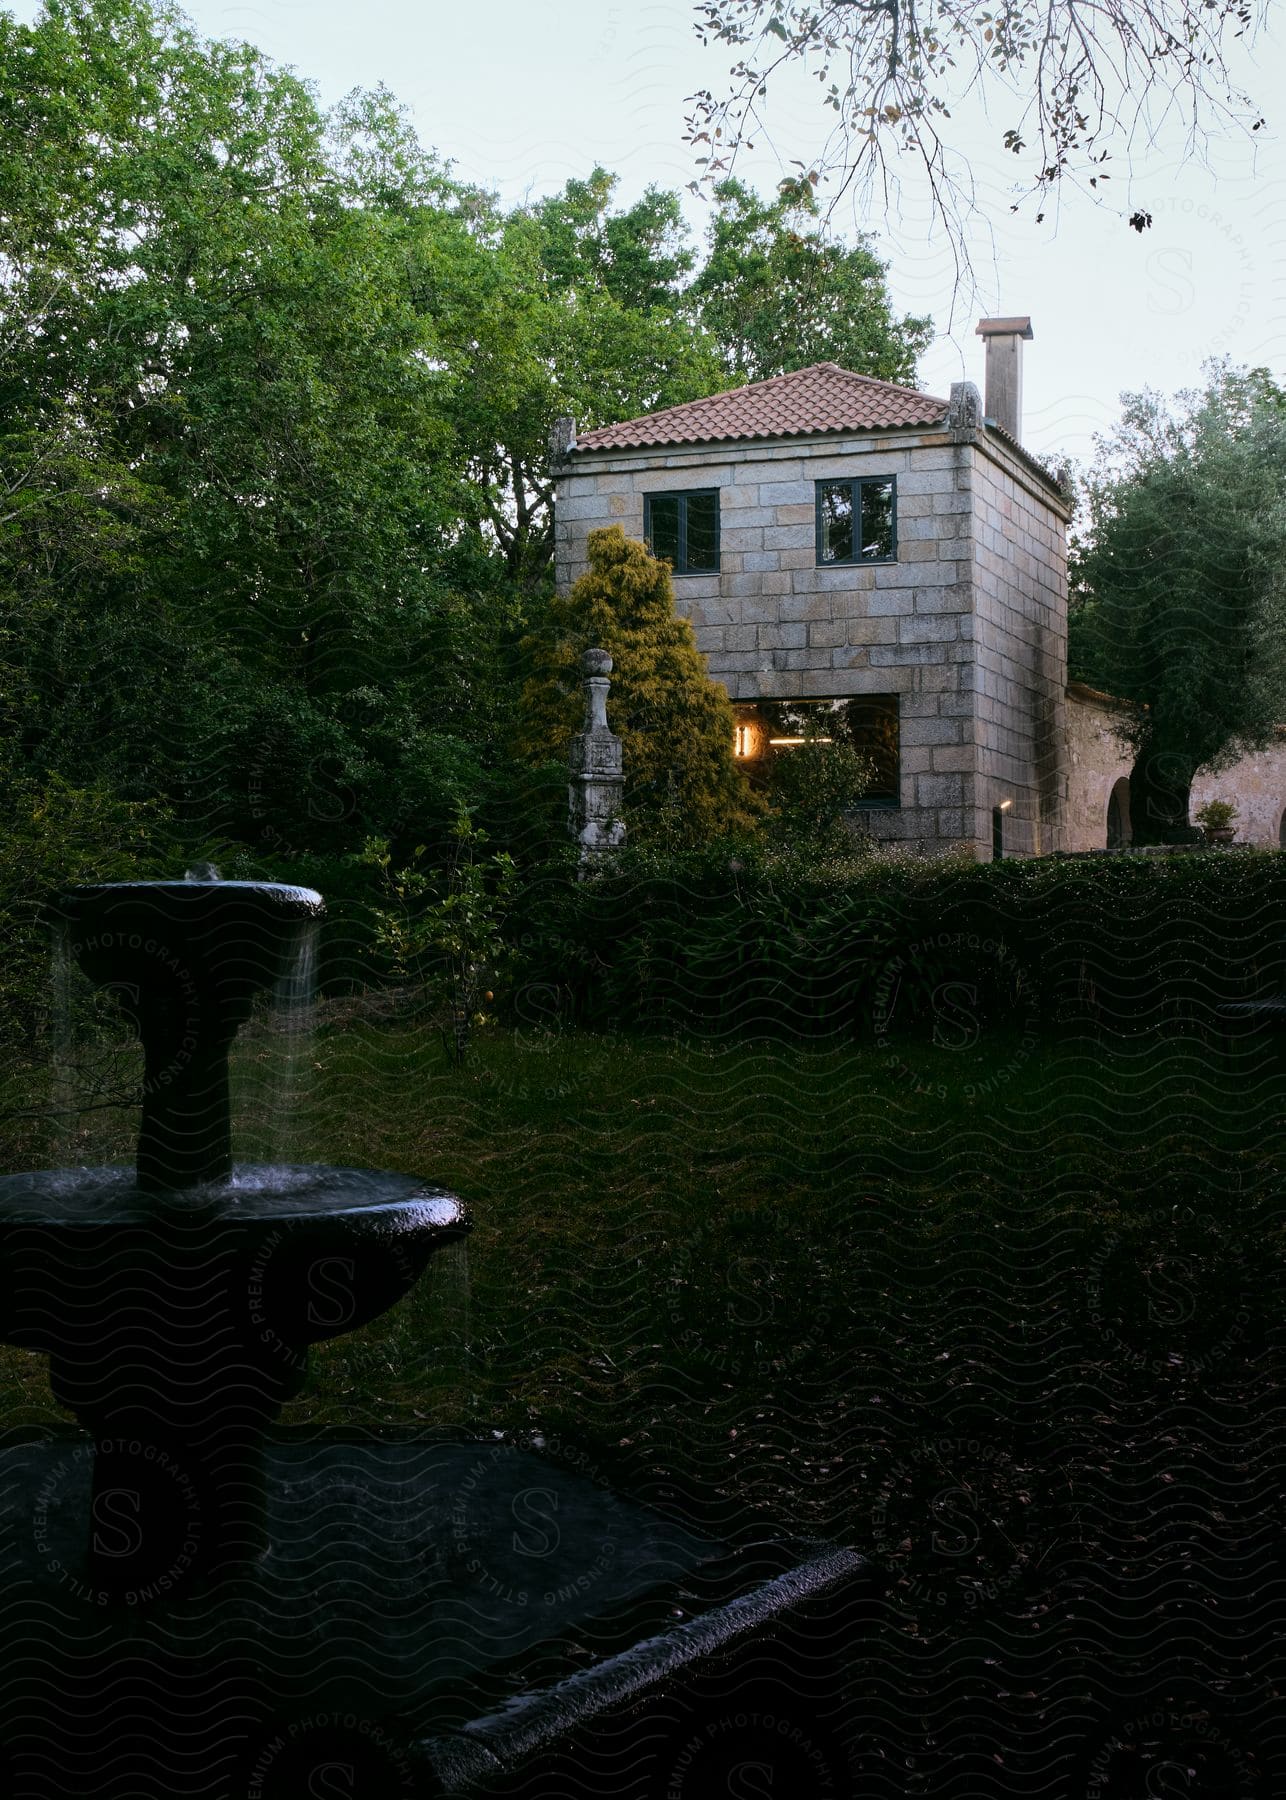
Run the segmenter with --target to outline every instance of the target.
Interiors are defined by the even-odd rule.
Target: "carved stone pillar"
[[[568,827],[580,846],[582,864],[621,846],[627,830],[621,816],[623,803],[623,757],[621,740],[609,729],[605,712],[613,659],[603,650],[589,649],[582,657],[586,703],[584,730],[571,741]]]

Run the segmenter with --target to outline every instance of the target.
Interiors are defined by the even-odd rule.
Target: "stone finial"
[[[966,380],[951,384],[949,406],[946,421],[949,430],[974,430],[982,423],[982,400],[976,385]]]
[[[557,417],[549,431],[547,443],[549,462],[556,466],[564,461],[576,444],[576,423],[573,415],[565,414]]]
[[[608,679],[614,666],[610,654],[598,649],[589,649],[582,655],[581,665],[585,678],[584,682],[586,703],[584,721],[585,734],[610,734],[606,716],[606,702],[610,684]]]
[[[595,857],[619,847],[625,839],[625,826],[621,817],[623,790],[623,754],[621,740],[611,732],[605,712],[613,662],[609,653],[592,647],[581,656],[586,699],[584,730],[571,741],[568,827],[580,845],[582,866]]]
[[[1065,501],[1070,504],[1075,502],[1077,493],[1075,474],[1071,464],[1065,459],[1060,459],[1053,467],[1053,477]]]

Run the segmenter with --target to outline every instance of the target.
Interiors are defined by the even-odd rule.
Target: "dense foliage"
[[[529,758],[565,766],[572,735],[582,727],[583,691],[580,658],[587,648],[602,648],[613,657],[608,724],[622,738],[625,774],[625,821],[633,841],[659,841],[673,846],[696,845],[753,826],[758,808],[733,758],[734,715],[725,690],[709,679],[690,622],[676,613],[670,569],[615,525],[588,534],[589,567],[568,593],[551,601],[545,631],[526,640],[533,671],[524,689],[521,744]]]
[[[986,1025],[1005,1024],[1033,1037],[1058,1027],[1103,1029],[1129,1037],[1163,1024],[1212,1024],[1218,1002],[1286,989],[1286,862],[1272,853],[1204,851],[1145,857],[1054,858],[986,864],[871,858],[864,865],[783,857],[748,845],[723,846],[682,857],[628,851],[597,879],[569,889],[555,880],[531,893],[522,923],[531,979],[557,985],[569,1018],[601,1028],[679,1028],[722,1036],[729,1031],[883,1043],[905,1032],[926,1032],[942,1043],[968,1042]]]
[[[104,871],[143,853],[132,822],[147,808],[149,855],[170,871],[209,854],[229,873],[297,874],[352,905],[378,897],[367,841],[384,843],[396,869],[450,862],[461,807],[522,857],[562,824],[553,787],[516,764],[512,748],[523,630],[546,628],[552,539],[548,430],[564,412],[589,426],[706,394],[761,370],[762,261],[787,245],[874,374],[910,376],[923,326],[894,320],[874,255],[822,249],[807,215],[769,207],[749,240],[723,226],[752,207],[740,192],[717,206],[718,293],[708,292],[675,195],[654,188],[623,208],[604,169],[512,211],[453,176],[386,92],[356,93],[327,114],[308,84],[243,43],[204,42],[167,0],[48,0],[31,26],[0,13],[0,673],[0,794],[16,847],[29,817],[92,817]],[[774,329],[779,366],[810,360],[823,344]]]
[[[1138,703],[1124,726],[1139,759],[1131,810],[1137,837],[1162,838],[1187,819],[1187,792],[1196,769],[1265,745],[1286,715],[1286,395],[1264,370],[1241,372],[1219,365],[1202,393],[1183,395],[1173,410],[1149,393],[1127,397],[1122,426],[1103,447],[1100,465],[1088,484],[1087,542],[1074,562],[1070,655],[1073,675]]]
[[[809,192],[766,200],[731,179],[715,188],[708,257],[692,287],[702,322],[716,339],[729,374],[747,382],[760,380],[820,361],[833,361],[853,372],[913,385],[916,359],[933,338],[930,318],[894,317],[884,280],[886,271],[865,235],[855,248],[818,234],[815,202]]]
[[[876,770],[873,758],[842,738],[829,739],[813,729],[802,744],[772,761],[768,786],[770,810],[768,838],[783,849],[795,847],[817,858],[840,857],[854,850],[856,842],[851,822],[853,809],[869,790]]]
[[[260,858],[352,849],[362,825],[445,816],[457,792],[474,793],[503,596],[455,522],[451,435],[433,362],[434,333],[409,280],[428,219],[462,204],[383,101],[356,102],[328,122],[303,85],[243,46],[200,44],[175,15],[126,0],[58,1],[30,31],[0,20],[0,171],[13,203],[6,221],[8,332],[0,374],[8,519],[0,547],[0,589],[6,616],[5,738],[31,778],[107,784],[126,802],[164,800],[180,837],[230,840]]]

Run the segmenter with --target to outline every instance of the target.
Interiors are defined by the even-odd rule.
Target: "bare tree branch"
[[[836,119],[815,152],[784,185],[814,189],[835,177],[837,199],[855,185],[891,202],[901,190],[896,161],[909,155],[926,176],[933,218],[948,231],[960,270],[968,267],[963,228],[975,204],[965,155],[948,141],[951,107],[967,94],[977,95],[994,117],[1007,110],[999,141],[1022,168],[1013,211],[1032,204],[1039,221],[1050,198],[1070,184],[1102,199],[1114,157],[1129,171],[1131,153],[1150,147],[1177,110],[1187,113],[1186,155],[1201,155],[1215,130],[1257,132],[1265,122],[1252,98],[1235,85],[1229,60],[1233,42],[1254,39],[1266,15],[1266,0],[928,0],[698,0],[695,28],[703,44],[727,44],[736,54],[729,89],[719,97],[706,88],[690,96],[686,137],[703,172],[692,188],[724,180],[765,128],[765,106],[770,85],[791,64],[807,68],[820,83],[822,104]],[[1137,208],[1130,221],[1139,230],[1151,216]]]

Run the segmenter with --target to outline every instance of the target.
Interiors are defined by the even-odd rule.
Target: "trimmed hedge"
[[[1212,850],[1174,855],[1009,861],[985,865],[885,859],[828,871],[727,847],[683,856],[626,852],[590,881],[569,881],[564,869],[528,886],[517,933],[526,980],[514,998],[518,1014],[550,1016],[554,995],[560,1015],[593,1028],[701,1030],[879,1039],[893,1032],[932,1030],[939,1041],[965,1037],[982,1019],[1023,1027],[1096,1026],[1130,1034],[1158,1023],[1207,1025],[1220,1001],[1286,991],[1286,858],[1277,853]]]

